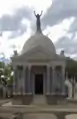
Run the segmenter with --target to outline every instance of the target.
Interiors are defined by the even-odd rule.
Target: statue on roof
[[[41,14],[36,14],[34,10],[34,13],[36,17],[37,21],[36,26],[37,24],[37,30],[40,31],[41,30],[40,25],[40,18],[42,14],[43,11],[41,11]]]

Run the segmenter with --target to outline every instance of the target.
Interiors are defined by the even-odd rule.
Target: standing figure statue
[[[40,15],[35,13],[35,12],[34,10],[35,17],[36,15],[37,23],[36,21],[37,29],[39,32],[41,30],[40,25],[40,18],[42,14],[43,11],[42,10]]]

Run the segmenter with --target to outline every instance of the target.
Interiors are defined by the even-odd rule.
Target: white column
[[[56,93],[55,92],[55,82],[56,84],[55,79],[55,66],[52,66],[52,94]]]
[[[65,94],[65,67],[62,67],[62,94]]]
[[[47,67],[47,94],[50,94],[50,68],[48,64]]]
[[[30,75],[31,69],[31,65],[29,65],[28,68],[28,93],[30,93],[30,87],[31,89],[30,84]]]
[[[25,95],[25,85],[26,87],[25,80],[26,80],[25,77],[25,70],[26,68],[27,67],[23,66],[22,79],[22,94]]]
[[[13,79],[13,95],[17,94],[16,93],[16,67],[13,67],[14,72]]]
[[[20,74],[18,67],[17,70],[17,91],[18,95],[21,95],[21,80],[19,76],[19,72]]]

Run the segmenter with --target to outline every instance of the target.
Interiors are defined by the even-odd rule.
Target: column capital
[[[29,64],[28,67],[30,70],[32,65],[30,64]]]
[[[62,71],[65,72],[65,67],[62,67]]]
[[[23,66],[23,70],[27,69],[26,68],[26,66]]]
[[[16,67],[14,64],[13,69],[16,70],[17,66]]]
[[[47,65],[47,69],[51,68],[49,67],[51,66]]]
[[[52,69],[53,70],[55,70],[56,65],[55,67],[53,64]]]
[[[49,68],[52,67],[50,64],[45,65]]]

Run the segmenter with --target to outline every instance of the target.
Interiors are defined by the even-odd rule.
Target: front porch
[[[65,93],[63,92],[64,87],[63,83],[64,85],[64,72],[63,67],[59,66],[57,66],[53,68],[52,66],[40,65],[41,66],[38,65],[34,66],[30,66],[32,67],[26,66],[24,68],[21,66],[17,66],[15,70],[14,81],[13,90],[13,94],[20,94],[18,95],[22,94],[22,95],[30,93],[34,95],[37,94],[42,94],[44,95],[49,94],[53,94],[57,92],[58,90],[58,93],[63,93],[61,94]]]
[[[54,104],[54,98],[52,97],[55,97],[56,93],[59,93],[60,97],[64,97],[65,93],[63,92],[64,90],[64,73],[62,69],[64,68],[60,66],[53,67],[48,65],[43,64],[45,65],[33,65],[23,66],[25,67],[21,66],[17,66],[15,70],[14,80],[15,82],[14,81],[13,92],[13,100],[14,98],[13,102],[15,105],[15,99],[16,101],[17,99],[16,104],[31,104],[35,98],[35,96],[40,95],[39,97],[39,99],[41,95],[41,97],[45,97],[45,101],[43,102],[46,102],[48,104]],[[57,90],[57,84],[59,84],[59,88],[61,89]],[[50,101],[51,98],[51,103]],[[58,74],[58,78],[57,76]],[[62,85],[63,83],[63,87]],[[18,101],[19,99],[19,103]]]

